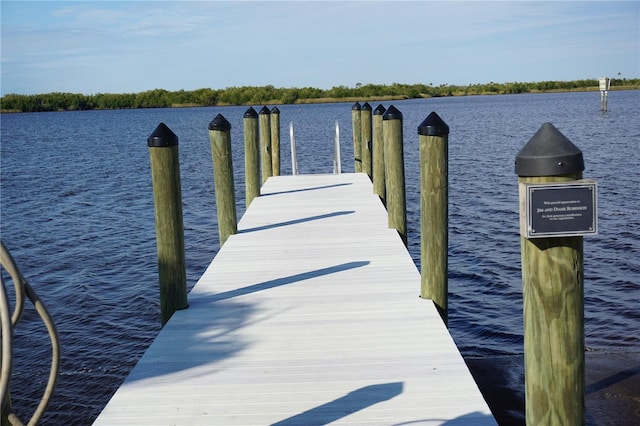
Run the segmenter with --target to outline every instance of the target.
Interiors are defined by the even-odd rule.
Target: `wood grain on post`
[[[269,177],[273,176],[272,157],[270,115],[270,111],[265,105],[259,112],[260,141],[261,157],[262,181],[263,185]]]
[[[219,238],[221,247],[225,243],[229,236],[237,233],[237,222],[234,181],[230,132],[231,126],[229,122],[219,113],[209,124],[209,133],[212,153],[215,193],[218,218]]]
[[[525,412],[527,424],[547,424],[580,425],[585,423],[584,370],[584,301],[583,236],[528,238],[521,235],[522,278],[523,284],[525,382]],[[517,155],[515,169],[519,177],[521,202],[524,195],[524,184],[568,182],[581,178],[584,165],[581,151],[549,123],[545,123]]]
[[[361,131],[361,106],[359,103],[355,103],[352,107],[352,132],[353,136],[354,156],[354,169],[356,173],[357,173],[362,171],[362,144],[361,140],[362,136]]]
[[[449,126],[433,111],[418,127],[420,159],[420,218],[421,230],[420,234],[421,246],[421,297],[432,300],[436,306],[445,324],[448,324],[448,142]]]
[[[186,265],[185,259],[184,236],[178,144],[178,138],[164,123],[160,123],[148,138],[154,198],[160,295],[161,317],[162,326],[166,323],[175,311],[187,308]]]
[[[384,148],[386,193],[388,220],[389,227],[397,230],[405,245],[407,245],[406,202],[403,139],[403,129],[402,131],[403,120],[402,113],[393,106],[390,106],[387,110],[383,117]]]
[[[374,191],[380,198],[383,204],[386,206],[385,172],[384,167],[385,162],[384,157],[384,146],[383,123],[383,116],[385,109],[382,105],[378,105],[373,112],[373,185]]]
[[[243,117],[245,158],[245,191],[246,207],[248,207],[255,197],[260,195],[261,180],[260,167],[260,156],[259,133],[258,114],[251,106],[245,113]]]
[[[372,178],[372,135],[372,107],[366,101],[361,110],[361,147],[362,171],[368,175],[371,180]]]
[[[273,176],[279,176],[281,167],[280,136],[280,112],[277,107],[273,107],[270,112],[271,145],[272,159],[272,172]]]

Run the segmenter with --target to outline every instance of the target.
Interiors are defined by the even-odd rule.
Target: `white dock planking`
[[[376,425],[497,424],[432,302],[419,298],[420,274],[395,230],[388,229],[386,212],[365,173],[335,175],[303,175],[270,178],[239,223],[239,233],[230,237],[188,296],[190,308],[175,313],[94,423],[98,425],[318,425],[327,424]]]

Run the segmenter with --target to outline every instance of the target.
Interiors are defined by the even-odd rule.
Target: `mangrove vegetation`
[[[76,110],[150,108],[213,106],[342,102],[385,100],[454,96],[533,93],[567,91],[599,91],[597,78],[572,81],[547,81],[528,83],[519,82],[460,85],[406,84],[394,83],[390,85],[372,84],[357,84],[353,87],[339,86],[326,90],[311,87],[297,88],[277,88],[270,85],[259,87],[247,86],[218,89],[205,88],[189,91],[170,91],[158,89],[137,93],[99,93],[90,95],[58,92],[34,95],[8,94],[0,98],[0,109],[5,112],[71,111]],[[640,89],[640,79],[624,79],[611,80],[611,90],[628,89]]]

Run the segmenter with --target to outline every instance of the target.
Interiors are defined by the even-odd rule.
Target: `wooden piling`
[[[406,246],[407,244],[406,205],[405,175],[404,166],[403,139],[402,122],[403,120],[402,113],[391,105],[383,116],[384,151],[386,194],[388,218],[389,227],[397,230]]]
[[[154,198],[160,294],[161,322],[163,327],[175,311],[187,308],[186,265],[185,259],[184,236],[178,144],[178,138],[164,123],[160,123],[147,139],[149,150]]]
[[[585,423],[584,376],[584,311],[583,236],[530,238],[521,235],[521,246],[524,312],[525,412],[527,424],[547,424],[580,425]],[[515,169],[521,184],[534,183],[567,182],[581,178],[584,165],[581,151],[549,123],[545,123],[517,155]],[[524,185],[520,185],[522,198]]]
[[[253,199],[260,195],[261,180],[260,169],[260,156],[259,133],[258,114],[251,106],[245,113],[243,117],[244,135],[245,161],[245,191],[246,207],[248,207]]]
[[[272,172],[273,176],[280,176],[281,163],[280,154],[281,154],[280,145],[280,112],[277,107],[273,107],[270,112],[270,119],[271,141],[272,163]]]
[[[383,116],[385,109],[382,105],[378,105],[373,112],[373,184],[374,192],[378,195],[385,206],[386,206],[386,197],[384,161],[384,146],[383,123]]]
[[[221,248],[229,236],[237,233],[237,222],[233,168],[232,158],[231,139],[230,135],[231,125],[220,113],[209,124],[209,133],[212,153],[215,193],[218,218],[219,238]]]
[[[259,112],[260,143],[261,155],[262,183],[263,185],[269,177],[273,176],[272,155],[270,117],[270,111],[265,105]]]
[[[356,173],[361,172],[362,170],[362,144],[361,140],[362,136],[361,123],[361,105],[356,102],[352,107],[352,132],[353,136],[354,156],[354,169]]]
[[[449,126],[433,111],[418,127],[420,159],[420,218],[421,230],[420,234],[421,248],[421,297],[432,300],[437,308],[445,324],[448,324],[448,142]]]
[[[362,171],[368,175],[371,180],[372,178],[372,151],[373,147],[372,136],[372,107],[366,101],[361,109],[361,147]]]

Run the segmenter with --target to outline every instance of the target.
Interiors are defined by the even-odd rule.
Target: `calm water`
[[[215,200],[207,125],[219,112],[231,122],[239,216],[244,212],[244,197],[242,116],[248,107],[212,108],[17,114],[1,116],[1,238],[54,317],[62,340],[63,356],[62,369],[55,395],[43,422],[49,424],[91,424],[159,331],[159,305],[154,216],[147,137],[163,121],[179,136],[188,283],[192,287],[218,250]],[[585,326],[587,348],[596,351],[637,351],[640,347],[640,197],[640,91],[610,92],[608,112],[600,112],[598,92],[426,99],[391,102],[403,113],[410,252],[419,267],[418,125],[433,110],[449,125],[450,216],[449,327],[465,358],[523,354],[517,179],[513,169],[516,154],[544,122],[550,122],[583,151],[586,168],[583,175],[599,182],[599,235],[585,238]],[[340,122],[342,145],[342,170],[352,173],[351,103],[280,107],[283,174],[291,174],[288,124],[294,122],[300,173],[331,173],[335,121]],[[45,330],[30,307],[16,330],[13,403],[25,421],[39,400],[47,379],[50,351]]]

